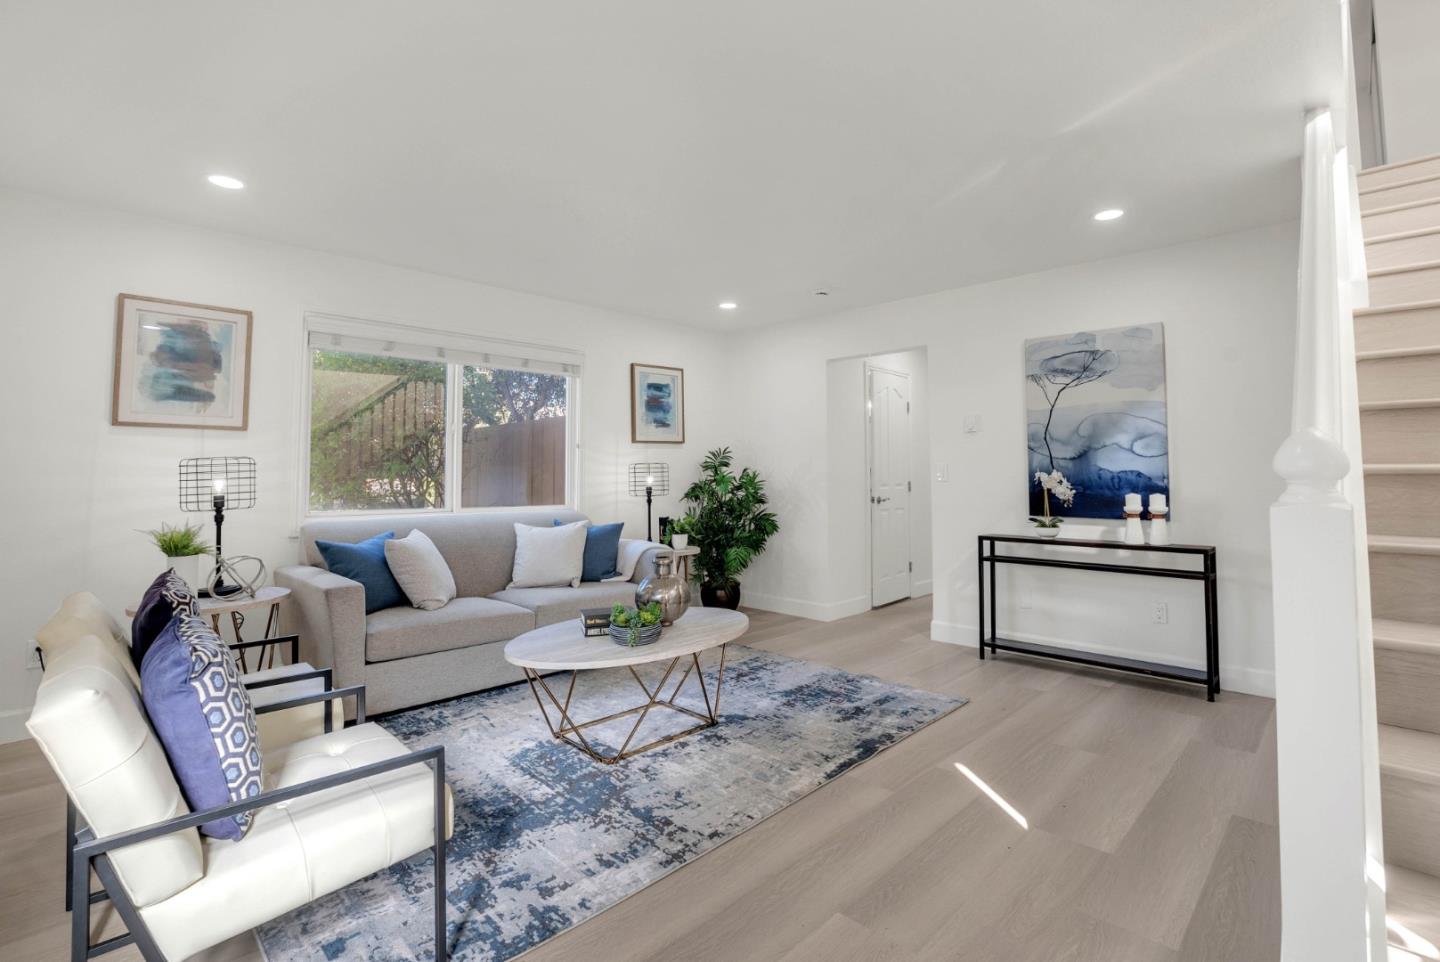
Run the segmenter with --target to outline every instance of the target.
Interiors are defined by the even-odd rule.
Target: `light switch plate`
[[[969,434],[978,433],[981,429],[981,417],[977,414],[969,414],[963,416],[963,432]]]
[[[949,481],[949,473],[948,464],[939,464],[935,470],[935,480],[942,483]]]

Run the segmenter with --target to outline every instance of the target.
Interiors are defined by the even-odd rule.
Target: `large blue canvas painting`
[[[1069,517],[1108,519],[1122,518],[1125,493],[1161,493],[1169,497],[1168,443],[1163,325],[1157,323],[1028,340],[1025,344],[1029,509],[1032,515],[1042,514],[1041,490],[1034,482],[1035,473],[1060,470],[1076,489],[1074,504],[1062,512]]]

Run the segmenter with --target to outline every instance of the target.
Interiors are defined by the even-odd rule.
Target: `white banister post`
[[[1275,455],[1274,468],[1286,482],[1286,491],[1271,509],[1283,962],[1381,962],[1384,958],[1383,857],[1379,850],[1379,808],[1366,785],[1378,770],[1372,677],[1359,626],[1369,607],[1362,595],[1364,572],[1354,507],[1340,488],[1352,465],[1339,440],[1345,426],[1342,364],[1353,363],[1353,348],[1339,327],[1349,314],[1340,292],[1347,217],[1339,219],[1335,172],[1336,148],[1329,112],[1317,110],[1306,118],[1299,287],[1292,431]]]

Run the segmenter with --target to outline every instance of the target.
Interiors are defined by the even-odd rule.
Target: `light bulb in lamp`
[[[653,487],[654,483],[654,479],[653,476],[647,476],[646,481],[646,487]]]
[[[225,492],[225,479],[222,477],[213,479],[213,490],[215,495],[223,495]]]

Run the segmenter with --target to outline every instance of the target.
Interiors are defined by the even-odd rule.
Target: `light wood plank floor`
[[[968,705],[634,896],[526,954],[527,962],[571,960],[895,960],[967,959],[976,962],[1271,962],[1279,957],[1279,894],[1273,701],[1228,692],[1211,705],[1195,689],[1010,656],[980,662],[973,650],[929,641],[930,600],[921,598],[828,625],[755,611],[746,644],[972,700]],[[64,960],[68,930],[61,903],[63,799],[38,751],[29,742],[0,746],[0,946],[2,959]],[[261,962],[248,936],[206,953],[203,962]],[[109,957],[119,962],[139,959],[129,950]]]

